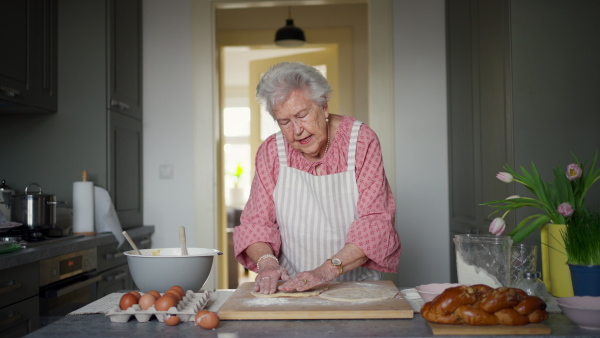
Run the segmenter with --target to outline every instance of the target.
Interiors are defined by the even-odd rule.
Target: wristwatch
[[[327,259],[327,261],[331,261],[331,263],[333,266],[337,266],[339,269],[339,275],[342,275],[343,273],[343,267],[342,262],[340,259],[336,258],[329,258],[331,259]]]

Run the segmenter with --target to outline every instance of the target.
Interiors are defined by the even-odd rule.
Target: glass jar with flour
[[[510,286],[510,268],[512,239],[508,236],[498,236],[490,234],[462,234],[454,236],[458,282],[464,285],[484,284],[494,288],[505,286]]]

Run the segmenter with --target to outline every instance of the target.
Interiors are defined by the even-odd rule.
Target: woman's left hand
[[[331,269],[330,266],[321,266],[313,270],[302,272],[298,274],[280,286],[279,290],[286,292],[294,291],[295,290],[300,292],[304,291],[320,286],[325,285],[334,280],[338,275],[336,272],[337,269]]]

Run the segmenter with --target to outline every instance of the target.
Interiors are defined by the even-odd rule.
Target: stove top
[[[44,237],[43,239],[36,241],[28,241],[22,240],[18,243],[24,248],[32,248],[56,243],[65,241],[84,237],[84,235],[66,235],[68,236],[58,237]]]
[[[10,230],[1,234],[0,237],[17,241],[23,248],[29,248],[41,246],[78,238],[84,237],[84,235],[75,235],[71,234],[67,235],[63,235],[61,229],[32,229],[28,227],[22,226]]]

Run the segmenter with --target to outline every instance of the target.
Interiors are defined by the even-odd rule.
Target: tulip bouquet
[[[572,218],[574,213],[589,214],[585,206],[585,197],[588,190],[596,181],[600,180],[600,168],[595,168],[598,155],[598,150],[587,172],[585,172],[586,162],[582,163],[573,155],[575,163],[569,164],[565,171],[559,167],[554,170],[554,181],[546,183],[542,180],[536,167],[533,163],[530,171],[521,166],[521,175],[506,165],[504,166],[505,172],[498,173],[496,177],[506,183],[516,182],[523,184],[536,198],[522,197],[517,195],[511,196],[503,200],[497,200],[482,204],[497,208],[491,215],[504,210],[503,216],[494,218],[490,225],[489,231],[494,234],[499,235],[504,232],[506,225],[504,218],[510,211],[524,207],[530,207],[540,209],[543,213],[534,214],[522,220],[508,235],[512,237],[514,243],[518,243],[545,224],[551,222],[557,224],[571,224],[574,219],[583,219],[583,217]]]

